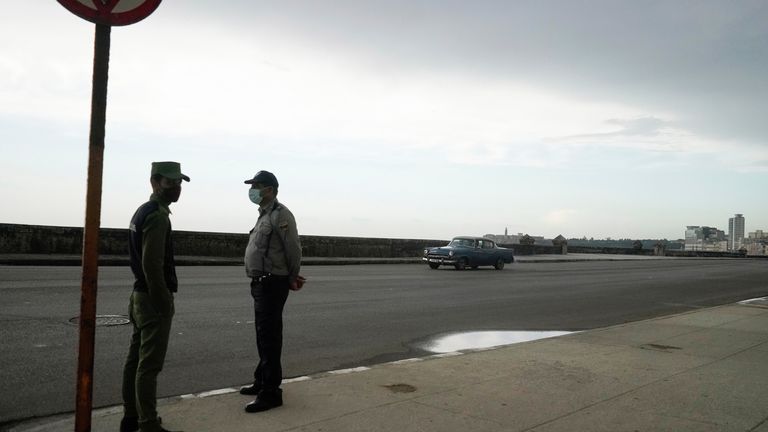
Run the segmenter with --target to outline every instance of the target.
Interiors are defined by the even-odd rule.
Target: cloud
[[[613,124],[622,127],[622,130],[612,133],[615,135],[622,136],[630,135],[634,136],[638,135],[647,136],[656,136],[660,134],[661,129],[669,125],[669,122],[653,117],[643,117],[645,118],[629,119],[611,119],[606,121],[607,124]]]
[[[604,121],[604,125],[617,126],[620,128],[609,132],[579,134],[557,138],[554,140],[565,141],[601,140],[617,138],[638,137],[656,138],[667,130],[672,129],[672,123],[652,116],[629,119],[609,119]]]
[[[450,163],[551,167],[574,160],[585,146],[634,149],[653,152],[709,152],[727,145],[743,147],[745,139],[765,148],[768,125],[761,116],[768,110],[768,85],[763,78],[768,61],[768,33],[760,17],[768,18],[768,7],[758,2],[743,2],[737,7],[716,2],[701,2],[691,5],[601,1],[583,5],[543,1],[415,2],[340,1],[335,9],[301,1],[257,6],[248,1],[231,1],[214,7],[206,0],[164,4],[148,21],[114,32],[108,116],[113,125],[179,137],[230,136],[253,140],[289,143],[289,148],[309,150],[323,142],[324,152],[399,155],[430,154]],[[87,121],[91,32],[76,31],[78,21],[56,5],[36,6],[36,13],[56,21],[57,38],[26,38],[25,45],[5,44],[0,69],[10,79],[0,84],[0,95],[6,102],[0,110],[46,119]],[[23,20],[13,20],[1,33],[6,41],[22,31]]]
[[[133,34],[114,33],[111,64],[108,116],[110,130],[124,136],[152,135],[174,140],[215,140],[218,145],[243,149],[262,144],[285,154],[310,154],[333,159],[354,157],[363,159],[424,160],[471,165],[506,165],[543,167],[555,165],[564,155],[537,143],[549,133],[571,134],[610,115],[638,115],[631,107],[568,98],[549,90],[510,80],[483,81],[469,75],[448,72],[380,69],[332,45],[319,51],[284,30],[224,28],[215,22],[196,22],[194,34],[187,31],[188,23],[167,22]],[[77,54],[74,62],[35,63],[35,56],[22,56],[19,49],[8,69],[29,71],[12,75],[21,83],[3,88],[7,100],[14,102],[0,107],[16,114],[56,122],[87,122],[88,109],[89,61],[80,51],[65,48],[80,38],[62,36],[60,56]],[[38,88],[45,92],[39,99],[28,97]],[[43,40],[34,47],[43,50]]]
[[[561,225],[567,223],[571,221],[575,215],[577,215],[578,211],[574,209],[567,209],[556,209],[549,212],[545,215],[544,220],[548,223],[554,225]]]
[[[284,2],[269,4],[235,1],[212,9],[206,1],[191,2],[201,11],[235,25],[263,28],[275,35],[280,28],[286,36],[314,51],[334,50],[385,72],[406,70],[435,73],[462,74],[486,81],[519,81],[578,99],[642,107],[648,112],[671,111],[677,113],[683,128],[710,139],[746,140],[768,142],[768,124],[762,117],[768,110],[768,82],[764,79],[768,65],[768,4],[761,0],[746,0],[734,4],[722,1],[642,2],[627,0],[597,0],[586,3],[536,0],[506,1],[484,0],[469,3],[456,1],[338,1],[335,8],[312,2]],[[186,1],[183,9],[194,10]]]
[[[641,116],[625,118],[612,118],[602,121],[600,125],[592,127],[602,131],[547,138],[543,140],[543,144],[573,154],[580,154],[583,159],[599,159],[607,166],[619,164],[626,165],[631,158],[631,167],[636,168],[663,169],[675,169],[688,167],[719,166],[726,169],[747,172],[759,171],[763,169],[758,162],[768,157],[768,147],[738,140],[718,138],[696,133],[686,128],[684,124],[674,119],[666,119],[659,116]]]
[[[763,159],[753,160],[746,161],[737,165],[736,168],[737,172],[742,173],[768,173],[768,152],[764,152]]]

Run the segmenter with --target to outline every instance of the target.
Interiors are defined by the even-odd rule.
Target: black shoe
[[[256,399],[245,406],[245,411],[251,413],[266,411],[283,405],[282,396],[282,391],[278,389],[277,391],[268,392],[264,391],[260,392]]]
[[[253,395],[255,396],[259,394],[261,390],[261,386],[256,384],[252,384],[254,385],[241,387],[239,392],[243,395]]]
[[[120,428],[120,432],[133,432],[141,430],[138,425],[138,417],[122,417]],[[161,427],[160,432],[174,432]],[[162,425],[162,418],[158,416],[157,418],[158,424]]]
[[[125,417],[125,416],[121,419],[120,426],[120,432],[132,432],[139,431],[138,421],[138,417]]]

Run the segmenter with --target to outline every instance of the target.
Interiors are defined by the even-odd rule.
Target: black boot
[[[245,395],[253,395],[255,396],[259,394],[261,390],[261,386],[255,383],[250,386],[245,386],[240,388],[240,394]]]
[[[251,413],[260,412],[281,406],[283,405],[282,396],[282,390],[278,389],[271,391],[261,391],[253,402],[246,404],[245,411]]]
[[[120,432],[132,432],[139,431],[138,421],[138,417],[125,417],[125,416],[121,419],[120,426]]]

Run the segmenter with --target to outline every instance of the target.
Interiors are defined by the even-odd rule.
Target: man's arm
[[[166,284],[164,272],[165,246],[166,237],[170,222],[167,216],[159,212],[153,212],[145,221],[143,230],[142,251],[142,265],[148,288],[148,293],[158,312],[162,315],[167,316],[171,314],[172,296]]]
[[[289,274],[289,278],[292,282],[296,280],[299,275],[302,254],[300,242],[295,219],[291,212],[286,210],[281,210],[280,213],[278,228],[278,235],[280,235],[285,251],[286,262]]]

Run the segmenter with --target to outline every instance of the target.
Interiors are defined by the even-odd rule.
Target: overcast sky
[[[264,168],[275,173],[281,184],[278,198],[295,213],[301,234],[446,239],[456,235],[523,233],[548,237],[682,238],[686,225],[707,225],[727,230],[728,218],[743,212],[747,231],[768,230],[768,25],[768,1],[452,1],[448,0],[332,1],[230,1],[187,0],[163,2],[154,14],[136,25],[113,28],[106,135],[102,227],[126,227],[133,211],[150,196],[149,173],[151,161],[176,160],[191,179],[172,211],[176,230],[248,232],[258,215],[242,181]],[[94,25],[74,16],[53,0],[16,1],[0,14],[0,223],[83,226],[84,216]]]

